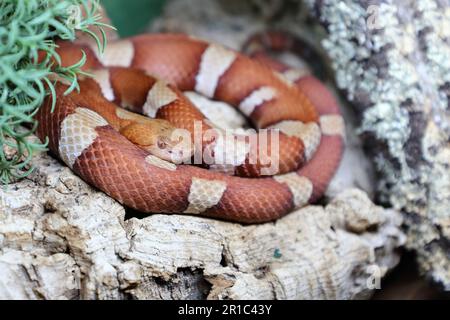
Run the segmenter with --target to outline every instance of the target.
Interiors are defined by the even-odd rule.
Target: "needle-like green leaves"
[[[98,1],[84,0],[0,0],[0,140],[2,144],[0,151],[0,184],[9,184],[12,179],[26,177],[32,170],[29,164],[34,152],[45,149],[48,142],[40,143],[29,138],[38,126],[33,117],[47,95],[52,97],[53,109],[55,106],[56,98],[53,79],[57,76],[68,80],[71,84],[67,92],[78,88],[77,75],[84,73],[80,69],[87,58],[84,54],[79,62],[69,67],[61,67],[60,58],[55,50],[57,39],[75,40],[77,31],[81,31],[91,35],[102,52],[106,43],[106,37],[102,27],[110,27],[100,22],[100,17],[97,13]],[[92,32],[92,27],[99,28],[101,37]]]

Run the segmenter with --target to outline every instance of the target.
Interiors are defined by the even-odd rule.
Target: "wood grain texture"
[[[373,292],[366,285],[374,266],[379,267],[381,277],[398,262],[397,248],[402,245],[404,238],[399,228],[401,221],[400,214],[375,206],[362,191],[348,190],[337,196],[327,207],[309,206],[273,223],[248,226],[189,216],[156,214],[142,219],[138,213],[128,212],[114,200],[90,187],[68,169],[47,155],[41,154],[34,159],[37,170],[29,178],[0,191],[0,237],[2,249],[0,253],[0,297],[6,299],[204,299],[336,299],[367,298]]]

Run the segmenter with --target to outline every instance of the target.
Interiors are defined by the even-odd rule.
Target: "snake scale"
[[[129,207],[147,213],[179,213],[194,214],[243,223],[256,223],[274,220],[319,198],[326,189],[340,162],[344,144],[344,123],[335,99],[321,82],[303,70],[292,69],[268,58],[264,63],[222,46],[180,34],[146,34],[111,42],[101,56],[91,45],[62,42],[57,50],[64,65],[71,65],[82,57],[81,49],[88,55],[83,69],[91,71],[94,77],[80,80],[80,91],[64,95],[67,85],[59,81],[56,86],[57,103],[53,113],[49,97],[35,116],[39,123],[37,134],[41,139],[49,136],[49,149],[84,180]],[[239,110],[257,130],[267,129],[266,134],[278,132],[279,144],[275,159],[280,165],[275,175],[261,174],[265,166],[259,158],[254,162],[249,161],[252,147],[258,149],[258,143],[249,147],[249,136],[231,136],[237,145],[232,163],[195,166],[168,161],[166,152],[182,161],[190,158],[193,154],[178,154],[170,148],[171,140],[153,139],[175,128],[182,128],[195,135],[193,122],[201,122],[203,130],[215,128],[184,95],[182,91],[194,91],[211,99],[225,102]],[[202,150],[209,149],[213,157],[225,149],[217,137],[202,138]],[[269,40],[263,45],[270,46]]]

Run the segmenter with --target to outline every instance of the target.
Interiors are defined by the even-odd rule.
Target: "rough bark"
[[[375,206],[362,191],[350,189],[335,197],[326,207],[310,206],[293,213],[273,223],[246,226],[191,216],[157,214],[140,219],[104,194],[91,188],[58,162],[43,153],[34,160],[38,168],[33,175],[0,191],[2,202],[0,208],[0,297],[19,299],[122,299],[126,298],[149,299],[207,298],[216,299],[234,299],[363,298],[370,295],[372,286],[377,284],[377,277],[381,277],[399,261],[395,251],[405,240],[399,229],[401,218],[398,213]]]
[[[374,158],[378,170],[382,175],[378,189],[381,200],[404,212],[408,239],[407,246],[416,251],[421,270],[446,289],[450,290],[450,99],[449,91],[450,79],[450,2],[445,0],[393,1],[367,1],[359,0],[340,2],[326,1],[307,1],[310,11],[325,28],[327,33],[322,42],[333,62],[338,86],[345,91],[349,100],[353,102],[362,119],[362,130],[366,133],[367,150]],[[376,6],[367,10],[369,5]]]

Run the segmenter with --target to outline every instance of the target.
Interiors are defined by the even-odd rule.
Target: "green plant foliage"
[[[105,43],[105,36],[102,29],[103,40],[99,38],[87,28],[94,27],[101,28],[107,26],[99,22],[100,17],[97,13],[97,2],[86,0],[0,0],[0,138],[2,145],[0,149],[0,184],[8,184],[12,179],[26,177],[33,169],[29,164],[34,152],[45,149],[47,142],[43,143],[32,141],[29,137],[35,131],[37,124],[33,117],[47,95],[52,95],[53,108],[56,100],[53,79],[60,76],[71,82],[68,92],[74,89],[78,89],[77,74],[82,73],[80,67],[84,64],[85,56],[73,66],[61,68],[59,55],[55,52],[57,38],[74,41],[77,31],[82,31],[91,35],[96,41],[101,51]],[[5,149],[14,150],[13,155],[6,156]],[[80,5],[84,8],[85,14],[81,14]]]

